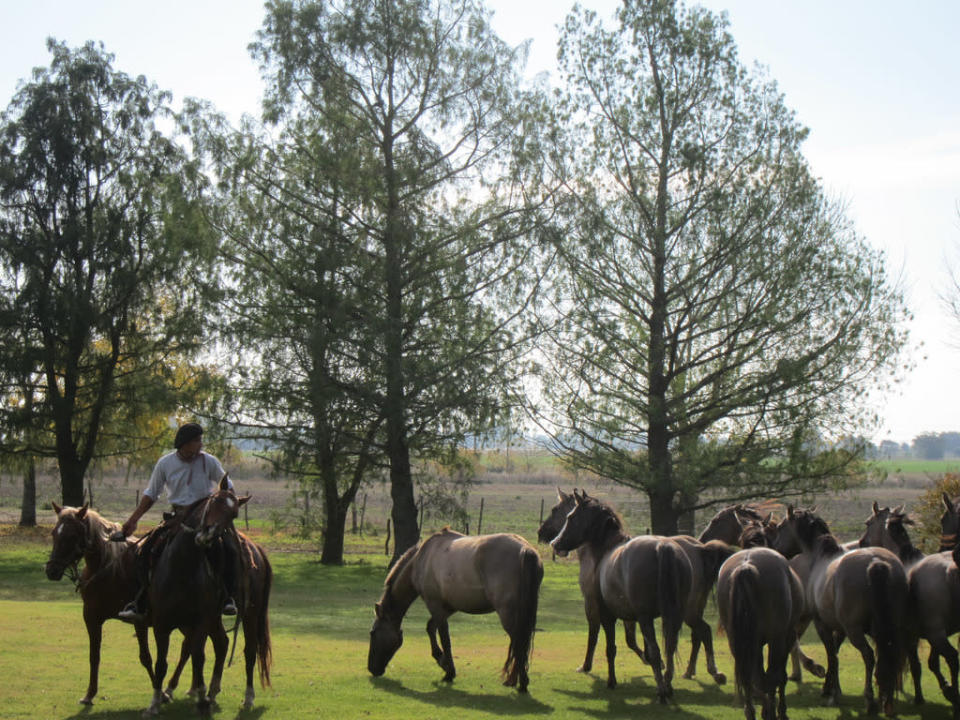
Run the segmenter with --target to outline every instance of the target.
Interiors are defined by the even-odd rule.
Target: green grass
[[[932,477],[940,475],[946,472],[960,472],[960,458],[953,458],[937,460],[926,460],[906,458],[873,461],[873,465],[889,474],[918,475],[923,475]]]
[[[618,628],[618,690],[607,690],[602,640],[591,675],[574,672],[582,660],[586,633],[574,561],[546,562],[528,697],[500,685],[499,672],[506,655],[506,638],[494,616],[453,616],[451,634],[458,675],[453,685],[440,682],[442,672],[431,659],[424,629],[427,617],[423,603],[415,602],[405,622],[405,642],[382,678],[371,678],[366,669],[367,635],[385,571],[386,559],[379,555],[352,557],[344,567],[321,567],[312,555],[276,549],[270,556],[277,576],[271,602],[274,659],[272,688],[258,691],[255,710],[240,712],[244,675],[237,663],[227,669],[215,719],[400,718],[471,720],[485,718],[615,718],[740,720],[743,710],[735,706],[731,686],[716,687],[701,665],[696,680],[676,679],[674,704],[656,705],[652,674],[625,646]],[[48,549],[45,535],[16,533],[0,538],[0,708],[4,720],[63,718],[137,719],[150,698],[148,678],[136,660],[136,644],[129,626],[113,621],[106,623],[99,698],[89,711],[76,704],[87,683],[87,644],[79,600],[68,581],[48,582],[41,569]],[[850,647],[843,650],[841,683],[846,693],[840,709],[822,707],[818,680],[788,685],[788,708],[792,720],[846,718],[862,715],[862,662]],[[904,695],[896,707],[901,718],[946,719],[951,715],[930,673],[924,675],[928,704],[918,711]],[[173,719],[198,717],[192,703],[184,699],[181,691],[160,717]],[[723,637],[716,638],[719,668],[732,677],[733,665]],[[690,649],[685,629],[678,661],[681,673]],[[810,654],[822,661],[822,648],[808,635],[805,643]],[[712,605],[709,622],[715,626]]]

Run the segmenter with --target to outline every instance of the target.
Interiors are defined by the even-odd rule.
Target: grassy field
[[[423,603],[415,602],[405,622],[405,642],[381,679],[366,673],[367,636],[386,570],[385,524],[390,500],[383,485],[368,487],[364,534],[348,534],[346,566],[325,568],[316,561],[320,538],[315,530],[297,527],[297,501],[287,484],[252,475],[236,478],[239,490],[253,492],[249,516],[240,522],[269,549],[277,577],[271,603],[274,656],[273,688],[259,691],[255,710],[242,712],[243,672],[238,663],[226,670],[216,718],[408,718],[469,720],[494,717],[631,718],[640,713],[651,720],[694,718],[725,720],[743,717],[730,686],[716,687],[701,664],[696,680],[676,679],[674,703],[664,707],[655,704],[653,674],[618,640],[618,690],[607,690],[602,640],[592,674],[577,674],[585,646],[586,630],[573,560],[554,560],[541,545],[546,567],[532,665],[529,697],[500,686],[499,672],[506,655],[507,639],[494,616],[453,616],[451,632],[458,677],[452,685],[441,683],[442,672],[430,658]],[[99,697],[91,710],[77,704],[87,684],[87,640],[81,616],[81,603],[70,582],[51,583],[42,574],[54,514],[40,510],[41,528],[23,530],[15,526],[18,487],[5,477],[0,487],[0,678],[0,719],[137,718],[150,699],[148,678],[136,659],[136,642],[129,627],[116,621],[106,623]],[[529,473],[503,470],[489,473],[472,489],[468,504],[474,531],[483,499],[483,532],[515,531],[534,541],[542,504],[549,511],[557,483],[566,489],[586,483],[529,462]],[[933,479],[922,469],[909,473],[890,471],[884,484],[811,499],[842,540],[859,536],[874,499],[882,505],[911,504]],[[857,652],[843,647],[841,684],[846,693],[840,709],[822,707],[817,680],[787,686],[790,718],[848,718],[862,714],[863,665]],[[644,532],[648,523],[646,501],[622,487],[588,483],[588,489],[615,503],[632,533]],[[95,485],[97,505],[108,518],[123,519],[135,503],[138,483],[107,479]],[[915,708],[909,695],[901,695],[896,709],[901,717],[948,719],[950,711],[929,671],[924,673],[926,706]],[[160,714],[167,718],[196,718],[194,705],[180,696]],[[723,637],[716,639],[719,668],[732,677],[733,665]],[[811,630],[803,641],[809,654],[823,662],[823,651]],[[56,482],[46,477],[40,485],[41,503],[56,497]],[[684,629],[678,661],[681,672],[689,652],[689,634]],[[443,525],[443,519],[426,517],[425,534]],[[152,510],[141,526],[147,529],[160,513]],[[708,622],[716,626],[715,607],[708,604]],[[698,529],[710,518],[698,517]]]

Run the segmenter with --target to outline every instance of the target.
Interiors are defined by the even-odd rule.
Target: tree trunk
[[[21,505],[21,513],[19,525],[25,527],[32,527],[36,526],[36,468],[35,459],[31,456],[28,461],[28,467],[24,475],[23,484],[23,489]]]
[[[394,544],[394,552],[391,563],[395,562],[405,551],[416,544],[420,538],[417,517],[417,508],[414,498],[412,475],[408,449],[402,441],[397,448],[390,447],[390,470],[392,509],[391,516],[393,520],[395,537]]]
[[[320,563],[324,565],[344,565],[344,544],[345,526],[347,513],[341,503],[325,504],[325,528]]]
[[[655,493],[649,493],[651,520],[651,532],[656,535],[672,536],[678,534],[678,515],[673,502],[672,493]]]

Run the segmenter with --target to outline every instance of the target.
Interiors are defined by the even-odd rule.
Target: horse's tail
[[[658,598],[662,627],[664,654],[665,658],[674,656],[677,651],[677,642],[685,611],[686,598],[681,598],[681,574],[680,567],[682,550],[672,543],[661,542],[657,547],[658,577]]]
[[[872,610],[872,619],[871,628],[876,648],[876,679],[881,703],[891,704],[899,687],[906,658],[906,644],[903,640],[900,625],[902,618],[895,616],[905,611],[902,602],[898,608],[893,608],[891,566],[886,560],[874,559],[868,567],[869,591]]]
[[[729,589],[729,599],[730,616],[727,621],[727,634],[735,664],[735,686],[738,696],[745,702],[750,702],[755,684],[753,675],[762,665],[762,648],[758,624],[759,618],[758,609],[759,578],[756,568],[750,565],[742,565],[734,569]]]
[[[270,671],[272,663],[272,647],[270,633],[268,608],[273,576],[271,564],[262,548],[256,546],[260,559],[263,581],[258,606],[257,631],[257,659],[258,671],[261,687],[271,686]]]
[[[539,591],[543,576],[543,565],[538,553],[529,547],[523,547],[520,551],[520,578],[514,624],[511,632],[507,658],[502,672],[508,684],[517,684],[517,689],[522,692],[526,691],[527,675],[529,660],[533,647],[533,638],[535,629],[539,597]]]

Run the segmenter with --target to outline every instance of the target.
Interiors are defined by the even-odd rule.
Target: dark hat
[[[199,424],[195,423],[187,423],[178,428],[175,436],[174,445],[175,449],[179,449],[184,445],[202,436],[203,430]]]

